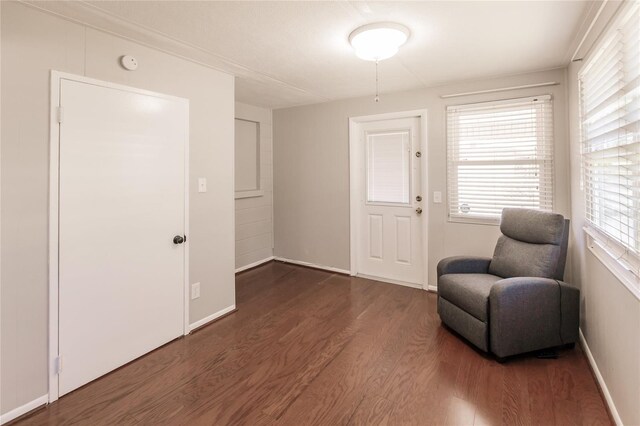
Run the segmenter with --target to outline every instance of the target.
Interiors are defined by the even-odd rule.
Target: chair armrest
[[[562,281],[558,281],[561,288],[562,325],[561,326],[562,339],[565,344],[578,342],[579,338],[580,308],[580,289]]]
[[[568,336],[571,332],[563,332],[563,323],[573,324],[573,318],[563,318],[563,312],[567,310],[565,305],[573,305],[573,299],[577,303],[579,298],[566,296],[566,304],[562,296],[576,290],[567,284],[553,279],[532,277],[517,277],[498,281],[491,289],[489,299],[490,337],[490,350],[498,356],[503,357],[560,345],[572,342],[564,341],[564,335]]]
[[[488,268],[492,258],[465,256],[456,256],[443,259],[437,264],[437,275],[439,279],[444,274],[475,273],[488,273]]]

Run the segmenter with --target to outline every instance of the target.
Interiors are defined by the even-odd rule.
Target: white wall
[[[274,188],[275,256],[348,270],[350,266],[349,239],[349,163],[348,124],[349,117],[410,110],[428,109],[428,168],[429,192],[422,195],[426,201],[423,208],[429,209],[428,285],[436,286],[436,265],[440,259],[453,255],[473,254],[491,256],[499,233],[498,226],[455,223],[448,222],[446,205],[446,157],[445,108],[450,105],[546,94],[551,94],[553,98],[555,141],[555,187],[554,210],[568,216],[569,210],[568,136],[566,123],[565,74],[562,69],[473,82],[468,82],[406,92],[380,95],[380,103],[376,104],[372,96],[279,110],[274,110]],[[556,86],[443,99],[439,95],[540,83],[551,81],[561,83]],[[433,204],[432,198],[433,191],[443,191],[443,204]]]
[[[4,414],[47,393],[48,228],[49,132],[49,72],[53,69],[187,98],[190,102],[190,273],[192,282],[201,282],[201,297],[190,304],[190,318],[192,323],[235,304],[234,263],[234,205],[233,172],[234,80],[232,76],[45,13],[16,2],[1,2],[2,101],[1,216],[1,366],[0,412]],[[125,71],[117,63],[122,54],[136,55],[140,65],[136,72]],[[197,193],[197,177],[208,177],[208,193]]]
[[[263,108],[237,102],[235,106],[236,110],[235,117],[260,123],[260,170],[261,188],[265,193],[259,197],[241,198],[235,200],[236,241],[235,260],[236,270],[240,270],[261,261],[272,258],[273,254],[273,223],[272,219],[273,207],[273,186],[272,113],[270,109]]]
[[[586,223],[583,191],[580,184],[581,176],[581,151],[579,135],[579,108],[578,73],[585,61],[572,63],[568,69],[568,93],[571,157],[571,183],[572,225],[571,244],[573,282],[581,287],[581,328],[587,345],[602,376],[606,390],[610,395],[614,405],[613,411],[625,425],[640,425],[640,301],[623,284],[588,248],[583,227]],[[591,32],[588,46],[583,46],[583,51],[588,52],[607,21],[606,21],[620,4],[610,4],[593,27],[599,30]],[[588,60],[589,55],[585,54],[584,59]]]

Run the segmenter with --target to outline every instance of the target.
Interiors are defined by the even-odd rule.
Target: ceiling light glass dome
[[[364,60],[373,61],[380,61],[394,56],[398,51],[399,47],[406,42],[410,34],[409,29],[403,25],[390,22],[382,22],[362,26],[353,31],[349,37],[350,44],[354,47],[356,56]]]

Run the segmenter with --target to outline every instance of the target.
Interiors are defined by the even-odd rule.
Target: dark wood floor
[[[368,424],[463,425],[482,424],[531,425],[612,424],[581,349],[562,351],[556,361],[521,356],[503,365],[481,354],[441,326],[436,310],[436,295],[424,291],[278,263],[271,263],[237,276],[237,312],[185,338],[181,338],[68,395],[22,420],[20,424],[132,424],[247,425]]]

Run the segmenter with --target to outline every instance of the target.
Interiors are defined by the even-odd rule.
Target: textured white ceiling
[[[373,94],[375,81],[374,64],[356,58],[348,42],[348,33],[362,24],[379,21],[396,21],[409,27],[412,34],[397,56],[380,63],[381,92],[399,91],[451,82],[560,67],[567,64],[580,26],[592,4],[585,1],[494,1],[366,2],[291,2],[269,1],[252,2],[132,1],[84,2],[84,9],[127,22],[206,53],[215,59],[215,66],[235,74],[238,101],[277,108]]]

